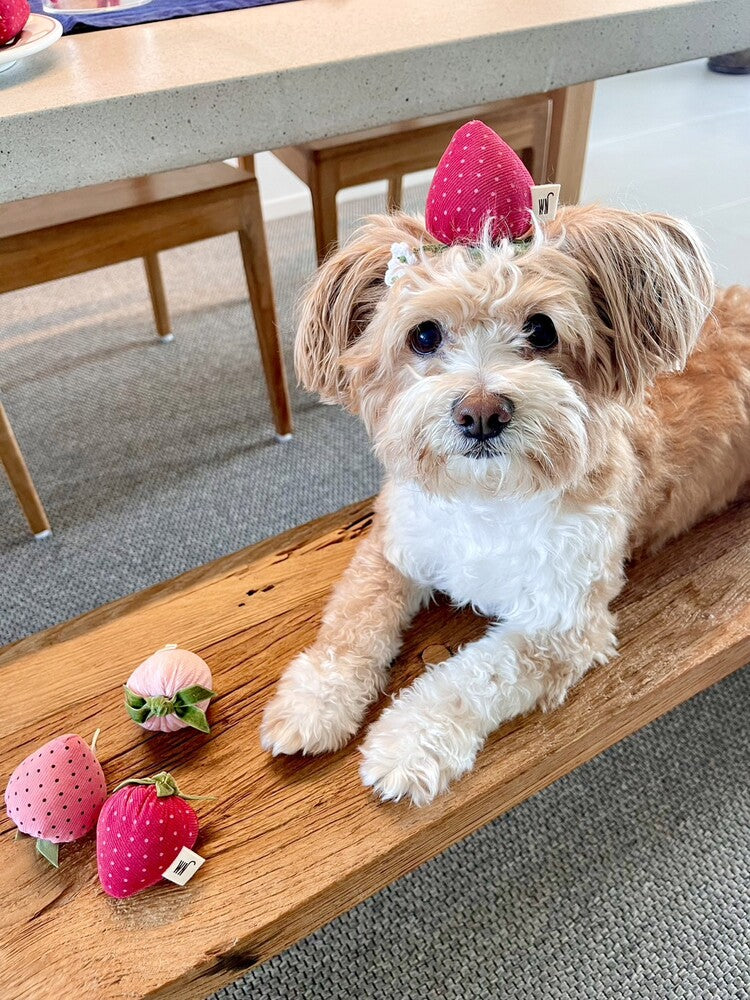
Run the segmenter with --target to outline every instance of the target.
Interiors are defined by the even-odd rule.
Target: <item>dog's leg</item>
[[[368,706],[383,689],[388,666],[400,648],[401,633],[428,594],[426,590],[406,578],[384,557],[378,529],[374,528],[360,545],[351,564],[336,587],[324,614],[322,627],[314,645],[295,659],[285,671],[274,697],[266,708],[261,729],[261,745],[274,754],[321,753],[339,748],[356,733]]]
[[[477,754],[490,733],[507,720],[526,713],[540,705],[546,709],[561,703],[571,685],[595,662],[603,662],[613,653],[615,645],[610,614],[604,608],[595,625],[588,629],[586,639],[574,635],[539,634],[532,639],[494,627],[486,635],[427,672],[405,689],[372,725],[361,748],[364,759],[361,765],[361,779],[386,801],[409,797],[417,805],[427,804],[454,780],[472,768]]]

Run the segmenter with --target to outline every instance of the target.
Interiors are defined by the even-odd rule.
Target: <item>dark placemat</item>
[[[264,6],[276,3],[290,2],[290,0],[193,0],[193,2],[175,2],[175,0],[151,0],[149,4],[124,10],[113,9],[104,13],[69,15],[61,13],[52,15],[62,23],[64,34],[134,25],[143,23],[217,12]],[[52,13],[43,11],[42,0],[29,0],[32,11],[39,13]]]

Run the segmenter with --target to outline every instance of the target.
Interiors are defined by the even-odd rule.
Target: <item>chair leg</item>
[[[316,248],[318,264],[322,264],[325,259],[338,242],[338,221],[336,201],[337,186],[333,175],[327,166],[316,163],[312,170],[309,184],[312,200]]]
[[[586,83],[553,91],[550,95],[552,102],[552,111],[547,161],[546,183],[561,183],[561,201],[567,204],[575,204],[580,197],[587,146],[591,111],[594,93],[594,83]]]
[[[157,253],[143,258],[158,336],[164,340],[172,340],[173,336],[161,270]]]
[[[256,180],[247,184],[247,194],[243,197],[241,226],[238,233],[242,257],[270,402],[277,434],[282,439],[288,438],[293,433],[293,423],[280,339],[258,185]]]
[[[37,538],[46,537],[51,531],[50,524],[32,480],[3,405],[0,402],[0,460],[3,465],[32,531]]]
[[[403,180],[402,176],[398,175],[388,178],[387,207],[388,212],[395,212],[400,210],[402,206],[402,186]]]

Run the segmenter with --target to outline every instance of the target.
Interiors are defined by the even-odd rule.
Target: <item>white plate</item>
[[[45,15],[32,13],[15,44],[0,46],[0,74],[10,68],[18,61],[45,49],[59,39],[62,33],[62,25],[60,21]]]

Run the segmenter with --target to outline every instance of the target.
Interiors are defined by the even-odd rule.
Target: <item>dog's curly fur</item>
[[[296,351],[297,368],[305,386],[361,415],[387,473],[375,524],[331,598],[318,640],[289,667],[265,713],[261,740],[272,753],[317,753],[337,748],[356,733],[367,707],[383,688],[404,627],[436,589],[495,619],[487,634],[423,675],[382,713],[363,741],[362,779],[384,798],[428,802],[471,766],[487,735],[505,720],[537,707],[554,708],[588,668],[612,657],[616,644],[610,602],[623,585],[625,560],[635,551],[654,549],[739,496],[750,477],[750,292],[737,287],[717,294],[700,241],[688,225],[668,217],[588,206],[565,208],[523,251],[511,243],[433,250],[421,220],[401,214],[373,218],[321,267],[304,300]],[[515,405],[508,427],[476,452],[451,417],[455,402],[477,392],[500,394]],[[559,341],[550,351],[533,350],[523,329],[529,316],[543,312],[553,320]],[[393,242],[424,249],[391,289],[382,282]],[[410,349],[409,331],[428,319],[439,323],[444,339],[436,352],[421,356]]]

